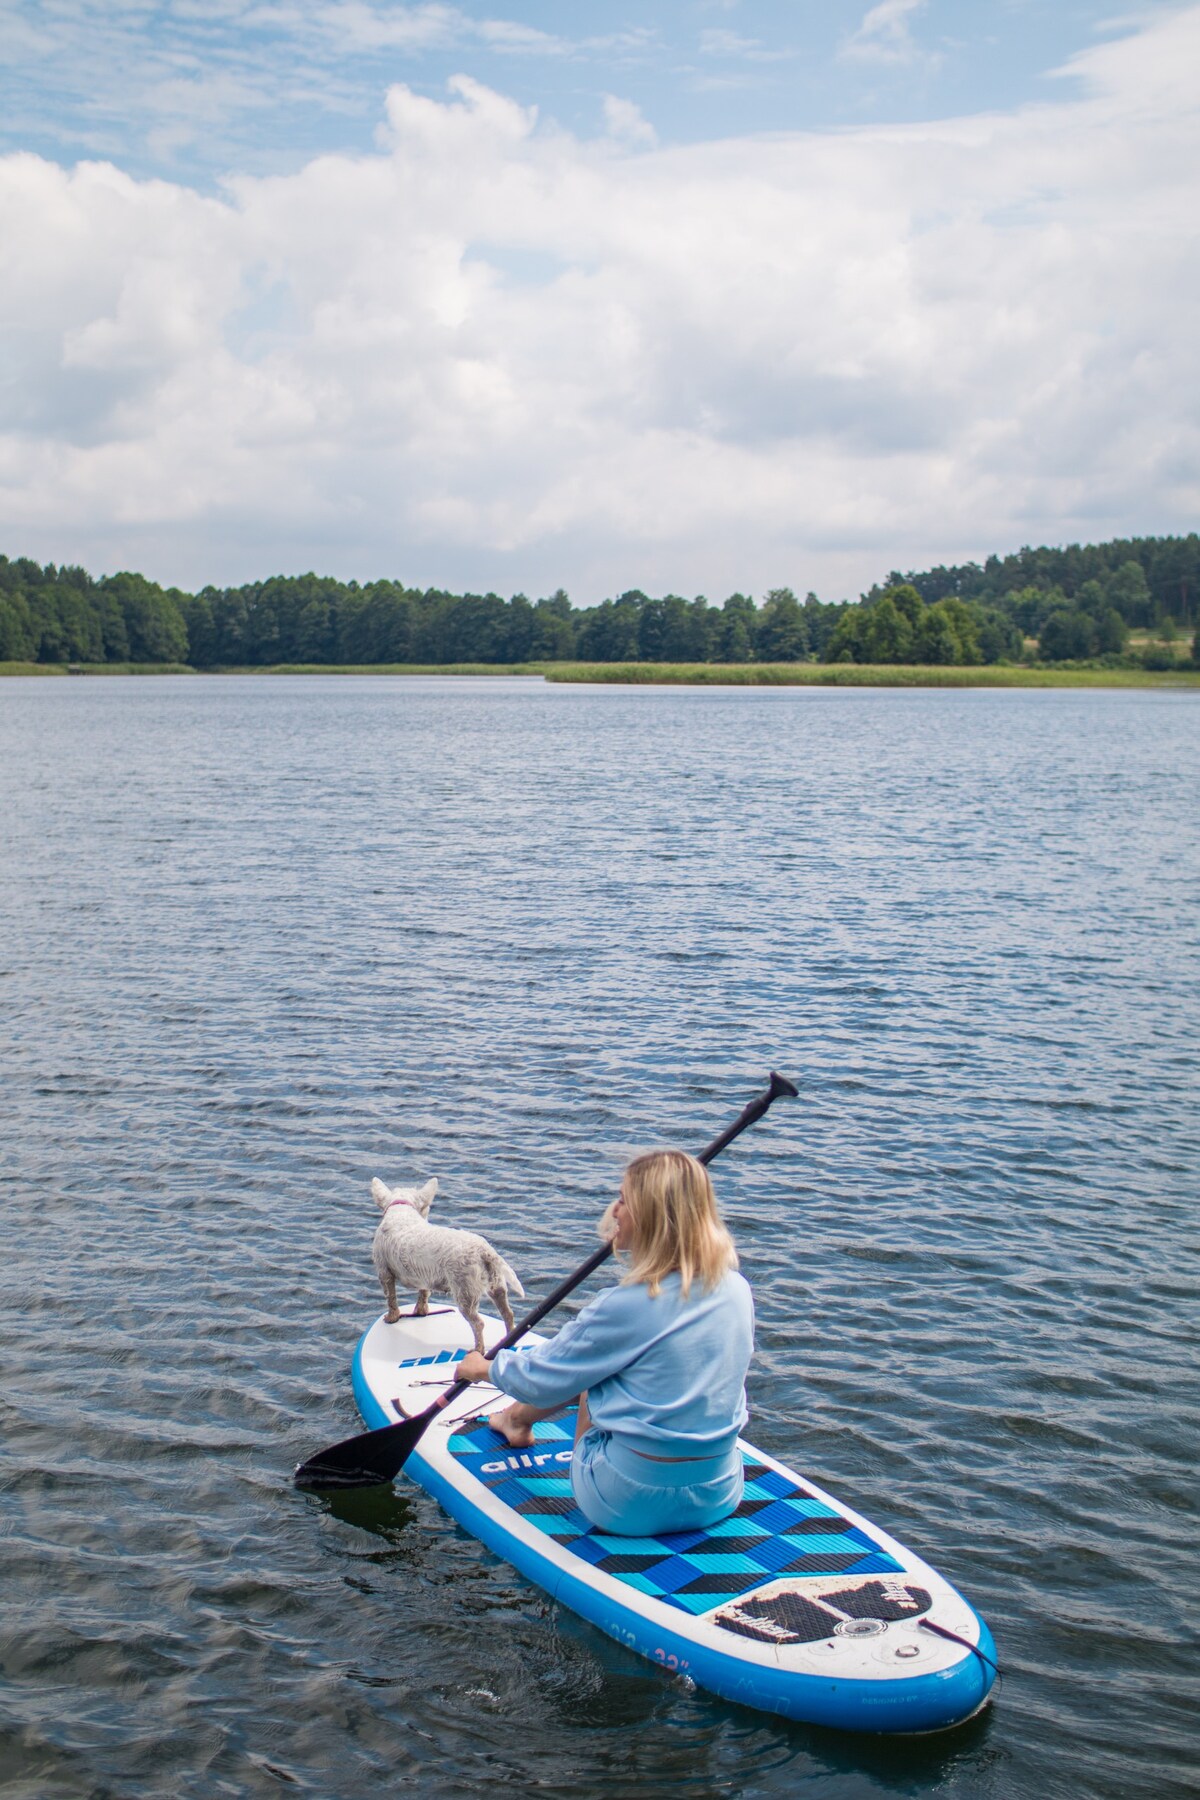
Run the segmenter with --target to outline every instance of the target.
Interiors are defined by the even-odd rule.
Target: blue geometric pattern
[[[467,1353],[461,1349],[453,1351],[445,1350],[419,1357],[410,1357],[399,1362],[397,1366],[400,1369],[458,1363]]]
[[[574,1431],[574,1412],[535,1425],[535,1444],[528,1450],[514,1451],[483,1420],[463,1420],[448,1442],[451,1454],[500,1500],[582,1560],[646,1594],[692,1614],[707,1613],[781,1575],[896,1573],[902,1567],[863,1532],[786,1475],[744,1457],[745,1492],[737,1512],[714,1526],[642,1539],[606,1534],[595,1529],[575,1504],[569,1477]]]

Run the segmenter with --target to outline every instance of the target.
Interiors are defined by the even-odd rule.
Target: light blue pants
[[[592,1426],[576,1444],[570,1471],[573,1492],[580,1508],[595,1528],[618,1535],[636,1537],[706,1527],[734,1513],[743,1494],[742,1456],[738,1446],[709,1459],[663,1462],[643,1458],[608,1432]]]

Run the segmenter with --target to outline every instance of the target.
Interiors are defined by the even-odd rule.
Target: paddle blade
[[[401,1469],[422,1435],[429,1421],[424,1415],[392,1426],[384,1426],[342,1441],[324,1450],[297,1467],[294,1476],[295,1486],[308,1491],[370,1487],[391,1482]]]

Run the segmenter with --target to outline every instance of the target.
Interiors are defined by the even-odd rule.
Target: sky
[[[300,572],[537,596],[563,586],[580,605],[635,587],[711,598],[783,585],[843,599],[889,573],[1034,545],[1194,530],[1200,517],[1200,102],[1200,4],[1164,3],[1117,12],[1092,0],[646,0],[635,9],[534,0],[487,6],[347,0],[0,0],[0,552],[107,571],[129,567],[185,589]]]

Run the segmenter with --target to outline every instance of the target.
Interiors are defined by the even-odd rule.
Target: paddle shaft
[[[607,1240],[488,1352],[489,1361],[499,1351],[513,1346],[555,1308],[613,1254],[613,1240]],[[708,1145],[695,1159],[706,1167],[739,1135],[765,1113],[775,1098],[791,1089],[793,1097],[796,1090],[772,1071],[770,1088],[747,1105],[734,1123]],[[423,1414],[413,1416],[431,1422],[448,1403],[472,1383],[457,1380]]]
[[[303,1487],[370,1485],[393,1479],[429,1424],[472,1383],[457,1380],[424,1411],[393,1426],[381,1427],[335,1446],[297,1467],[294,1480]],[[613,1242],[605,1241],[492,1349],[489,1356],[514,1345],[613,1254]],[[777,1097],[797,1097],[796,1086],[772,1070],[768,1089],[749,1103],[735,1121],[696,1157],[705,1167],[739,1135],[764,1114]],[[361,1460],[355,1465],[356,1447],[361,1445]]]

